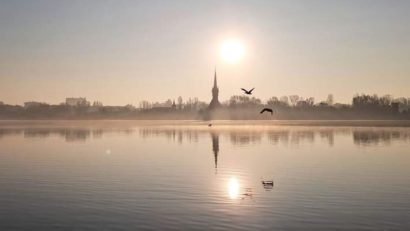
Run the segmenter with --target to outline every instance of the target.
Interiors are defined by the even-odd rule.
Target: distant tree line
[[[389,95],[382,96],[363,94],[353,96],[351,104],[334,103],[334,96],[330,93],[325,101],[321,101],[316,103],[314,97],[303,97],[296,95],[283,96],[279,97],[274,96],[270,98],[264,103],[259,99],[254,97],[239,95],[232,96],[229,100],[223,103],[224,107],[215,113],[215,116],[210,115],[209,118],[234,119],[287,119],[310,120],[320,119],[325,120],[348,120],[355,119],[359,120],[374,119],[380,120],[401,119],[410,119],[410,99],[402,97],[400,98],[394,98]],[[274,109],[274,115],[264,114],[259,116],[258,112],[264,107],[268,107]]]
[[[177,97],[177,101],[169,99],[162,103],[158,102],[141,101],[138,108],[130,104],[123,106],[104,106],[101,102],[96,101],[92,104],[85,100],[75,105],[70,105],[66,103],[55,105],[38,102],[26,102],[24,106],[18,105],[9,105],[0,101],[0,119],[307,119],[311,120],[322,119],[410,119],[410,98],[394,98],[389,95],[382,96],[363,94],[353,96],[351,104],[345,104],[335,103],[333,95],[330,94],[325,101],[315,102],[314,97],[303,97],[296,95],[283,96],[279,97],[274,96],[269,98],[266,102],[252,96],[236,95],[232,96],[229,100],[222,102],[222,107],[214,111],[208,111],[208,103],[200,101],[196,98],[189,98],[185,102],[181,97]],[[266,106],[274,110],[274,115],[264,114],[260,115],[259,111]]]

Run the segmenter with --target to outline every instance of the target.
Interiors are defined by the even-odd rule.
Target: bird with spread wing
[[[263,114],[265,112],[270,112],[272,116],[273,114],[273,110],[270,108],[265,108],[261,110],[260,113],[261,114]]]
[[[242,92],[243,90],[245,94],[250,95],[252,94],[252,92],[255,88],[250,89],[252,90],[247,90],[243,88],[241,88]]]

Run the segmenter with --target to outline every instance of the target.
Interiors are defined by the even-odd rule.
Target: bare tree
[[[296,106],[297,103],[300,97],[297,95],[290,95],[289,97],[290,103],[291,101],[292,106]]]
[[[284,105],[288,106],[289,104],[289,98],[286,96],[282,96],[280,99],[280,100]]]
[[[313,106],[314,105],[314,101],[315,101],[314,97],[309,97],[306,101],[309,106]]]
[[[182,97],[180,95],[178,98],[178,109],[181,110],[182,109],[183,101]]]
[[[329,105],[333,105],[334,101],[334,98],[332,94],[329,94],[327,98],[326,103]]]

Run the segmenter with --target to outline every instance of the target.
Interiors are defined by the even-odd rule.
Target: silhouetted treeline
[[[376,95],[369,95],[364,94],[354,96],[351,104],[342,104],[333,102],[333,96],[330,94],[326,100],[316,103],[313,97],[304,98],[296,95],[277,97],[272,97],[265,102],[255,97],[243,96],[233,96],[227,101],[222,103],[220,108],[212,111],[208,110],[208,104],[200,101],[196,98],[183,102],[180,96],[177,102],[168,100],[163,103],[150,103],[143,101],[138,109],[132,105],[120,106],[103,106],[100,102],[92,104],[81,104],[73,106],[68,104],[50,105],[45,103],[29,102],[23,106],[0,103],[0,119],[121,119],[209,119],[227,119],[231,120],[250,119],[256,120],[258,119],[267,120],[271,119],[296,120],[365,120],[369,119],[404,120],[410,119],[410,99],[404,98],[394,98],[388,95],[380,97]],[[265,107],[273,108],[273,116],[268,113],[260,114],[260,110]]]
[[[0,119],[72,119],[81,118],[85,119],[90,118],[96,119],[101,118],[127,118],[131,116],[135,116],[136,109],[130,105],[124,106],[96,106],[84,105],[72,106],[64,104],[56,105],[51,105],[43,103],[30,106],[8,105],[6,104],[0,105]]]
[[[410,119],[410,100],[405,98],[400,98],[394,99],[388,95],[381,97],[374,95],[369,95],[364,94],[354,96],[352,100],[352,104],[342,104],[333,102],[333,96],[329,95],[326,101],[316,103],[313,97],[304,98],[296,95],[277,97],[272,97],[264,104],[260,99],[246,96],[232,96],[229,101],[225,102],[224,106],[209,116],[212,120],[214,118],[223,119],[269,119],[300,120],[363,120],[372,119],[383,120]],[[259,114],[259,111],[266,107],[272,108],[274,112],[273,116],[269,114]]]

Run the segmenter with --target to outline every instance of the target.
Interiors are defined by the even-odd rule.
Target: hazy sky
[[[31,100],[60,103],[67,97],[83,96],[92,101],[99,100],[108,105],[138,104],[140,100],[163,101],[169,98],[174,99],[181,95],[184,99],[195,96],[204,101],[210,101],[214,66],[217,66],[221,100],[225,100],[234,94],[241,94],[239,87],[255,87],[254,95],[266,101],[269,97],[295,94],[315,97],[316,101],[325,99],[328,93],[333,93],[337,102],[348,102],[355,93],[391,94],[395,96],[410,96],[410,1],[385,0],[321,1],[220,1],[118,1],[89,0],[45,1],[0,0],[0,101],[13,104],[21,104],[25,101]],[[232,64],[222,61],[218,53],[219,45],[225,38],[241,38],[245,47],[245,55],[239,62]]]

